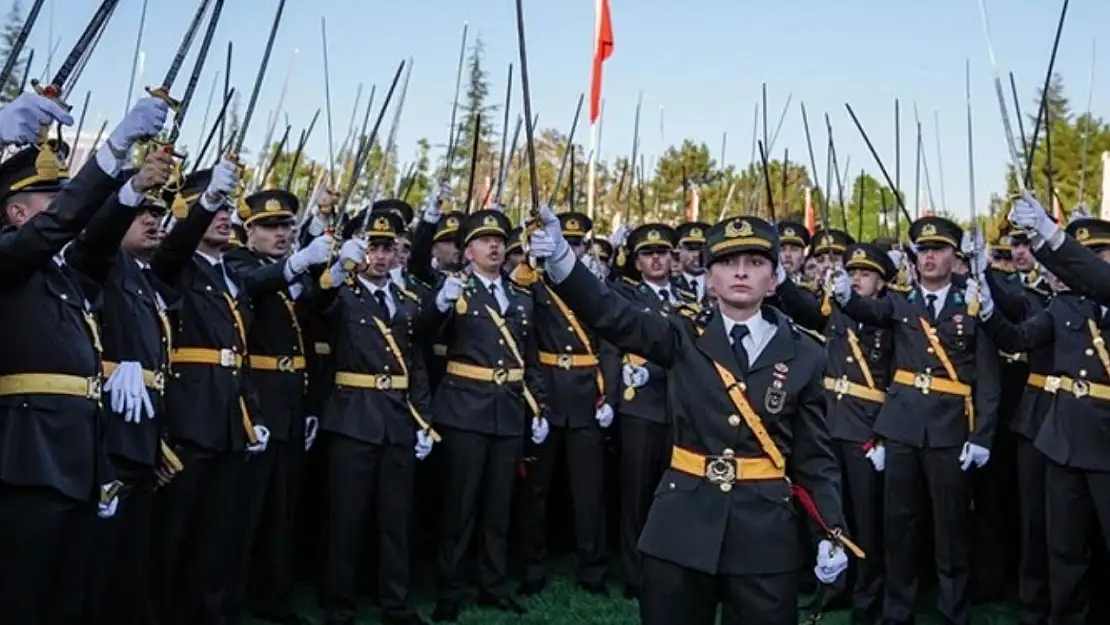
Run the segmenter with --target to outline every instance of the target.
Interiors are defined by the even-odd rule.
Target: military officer
[[[253,553],[255,566],[250,577],[252,610],[260,616],[279,623],[302,623],[292,607],[294,514],[301,462],[307,442],[318,430],[318,417],[303,413],[303,400],[307,384],[306,347],[297,302],[311,284],[309,269],[327,263],[333,243],[329,235],[313,239],[307,247],[291,254],[294,219],[300,203],[292,193],[281,189],[268,189],[246,196],[238,214],[246,233],[245,245],[227,252],[226,264],[242,282],[253,307],[253,319],[247,338],[252,384],[258,396],[260,408],[271,435],[266,451],[251,462],[246,473],[243,502],[249,537],[243,550],[243,575],[232,603],[239,603]]]
[[[639,546],[644,555],[640,615],[644,624],[714,624],[717,606],[722,603],[747,624],[797,623],[797,568],[801,556],[794,526],[793,479],[807,504],[820,514],[826,537],[820,544],[817,569],[819,577],[831,582],[847,568],[847,558],[837,538],[843,538],[838,470],[824,416],[824,358],[818,345],[796,332],[784,314],[761,304],[773,287],[779,251],[777,234],[771,225],[757,218],[736,218],[714,226],[707,233],[705,251],[708,281],[718,298],[718,309],[700,314],[692,325],[683,315],[661,314],[622,298],[610,297],[609,289],[574,259],[552,213],[543,211],[544,230],[532,238],[534,254],[548,258],[546,269],[569,306],[600,334],[625,351],[636,351],[668,370],[674,437],[667,472],[658,484]]]
[[[613,261],[614,247],[610,241],[604,238],[595,237],[593,240],[593,254],[595,254],[602,268],[605,279],[609,279],[613,274],[611,270]]]
[[[1030,383],[1044,390],[1044,416],[1033,443],[1044,459],[1045,474],[1041,477],[1047,513],[1048,597],[1028,594],[1026,586],[1021,588],[1023,617],[1041,618],[1040,622],[1067,624],[1088,622],[1089,601],[1087,588],[1091,566],[1092,538],[1110,542],[1110,500],[1105,482],[1110,470],[1105,451],[1110,444],[1102,426],[1108,414],[1105,397],[1110,397],[1110,360],[1102,335],[1109,326],[1104,308],[1076,291],[1065,290],[1056,294],[1045,309],[1015,324],[997,310],[989,287],[985,286],[981,313],[986,327],[1003,350],[1020,351],[1052,350],[1051,375],[1030,376]],[[1067,232],[1097,255],[1110,250],[1110,222],[1094,219],[1080,219],[1067,226]],[[1026,579],[1024,560],[1022,582],[1043,580]],[[1029,605],[1028,599],[1048,600]]]
[[[635,352],[624,352],[622,356],[622,385],[609,389],[606,404],[617,406],[620,444],[620,555],[625,597],[638,596],[641,583],[641,556],[637,544],[643,528],[654,491],[665,470],[670,446],[670,426],[667,392],[667,377],[664,369]],[[626,242],[628,253],[626,272],[640,279],[626,278],[614,283],[614,291],[644,310],[661,312],[674,310],[680,303],[669,278],[669,256],[678,237],[673,229],[661,223],[646,223],[630,232]]]
[[[469,274],[446,276],[429,310],[435,327],[442,327],[446,349],[446,374],[434,396],[432,410],[435,425],[443,436],[442,451],[446,469],[442,535],[439,553],[439,596],[432,618],[438,622],[452,622],[458,618],[464,591],[464,557],[476,531],[482,536],[478,567],[479,603],[510,613],[522,614],[526,610],[510,596],[507,586],[508,533],[517,464],[522,457],[524,434],[530,431],[533,443],[542,444],[548,433],[546,388],[538,360],[533,300],[529,291],[503,278],[501,271],[510,222],[501,211],[483,210],[470,213],[459,223],[458,242],[469,264]]]
[[[811,240],[810,255],[816,262],[816,276],[825,276],[828,270],[839,265],[842,260],[842,256],[848,245],[855,243],[854,238],[847,232],[837,229],[821,229],[813,233]]]
[[[705,232],[711,226],[703,222],[687,222],[680,225],[675,229],[678,240],[677,250],[682,268],[682,273],[675,281],[676,293],[687,302],[702,305],[708,302],[709,296],[706,288],[705,269],[702,263],[702,251],[705,241]]]
[[[936,567],[939,583],[938,607],[942,616],[955,625],[968,624],[970,556],[968,546],[970,481],[966,471],[987,464],[994,439],[1000,390],[997,349],[969,311],[969,297],[953,281],[952,267],[962,238],[962,228],[943,217],[927,216],[913,222],[908,233],[916,251],[917,287],[906,295],[894,294],[884,298],[864,298],[853,292],[851,279],[842,268],[834,272],[834,293],[844,312],[855,321],[886,329],[894,334],[893,377],[884,403],[874,423],[874,434],[883,440],[885,516],[886,581],[883,618],[890,623],[907,623],[913,618],[917,576],[916,537],[923,516],[919,496],[924,490],[933,504]]]
[[[603,431],[613,423],[613,406],[604,402],[606,385],[617,381],[606,379],[600,360],[602,353],[597,337],[583,325],[544,280],[533,284],[534,322],[539,361],[545,376],[549,405],[550,432],[546,443],[539,447],[523,486],[523,512],[520,525],[524,566],[523,581],[517,593],[525,596],[540,593],[547,585],[547,530],[549,490],[557,458],[564,455],[568,471],[578,563],[578,586],[592,594],[606,596],[605,576],[606,536],[604,484],[604,450]],[[559,214],[559,219],[568,242],[579,258],[587,252],[586,237],[594,225],[587,215],[571,211]],[[613,352],[605,352],[609,357],[620,358]]]
[[[90,624],[143,625],[150,620],[151,545],[150,541],[152,505],[157,473],[170,477],[182,468],[161,440],[162,421],[157,417],[168,366],[170,327],[166,302],[175,302],[171,287],[152,277],[148,264],[157,246],[158,219],[166,206],[159,196],[173,169],[172,156],[157,149],[148,155],[141,169],[122,172],[131,181],[110,201],[118,204],[100,211],[78,238],[66,250],[66,265],[103,285],[99,322],[111,412],[103,423],[105,453],[120,484],[120,513],[96,526],[94,559],[84,621]],[[119,593],[119,587],[130,587],[130,593]]]
[[[229,553],[234,560],[241,551],[246,529],[240,507],[245,455],[264,452],[269,434],[248,379],[247,344],[251,311],[245,286],[228,268],[222,255],[230,235],[228,195],[238,187],[238,164],[223,158],[215,168],[192,173],[182,181],[181,201],[190,206],[187,218],[177,221],[162,243],[164,249],[194,248],[194,253],[180,261],[181,254],[155,255],[151,266],[156,276],[180,273],[181,306],[171,316],[174,332],[171,359],[172,374],[167,381],[165,399],[168,442],[187,469],[161,490],[156,500],[155,561],[159,576],[154,598],[162,625],[224,622],[226,595],[235,587],[237,567],[227,565]]]
[[[381,552],[378,600],[386,623],[393,625],[420,625],[426,622],[411,608],[410,531],[415,463],[429,454],[438,435],[426,424],[431,399],[421,348],[416,342],[420,325],[421,303],[418,296],[390,281],[397,235],[406,227],[401,218],[389,209],[371,210],[364,232],[353,231],[341,249],[339,261],[329,269],[332,287],[313,298],[327,326],[335,329],[336,387],[328,403],[322,427],[325,434],[329,489],[322,601],[327,625],[354,625],[360,564],[366,527],[376,518],[380,541],[375,550]],[[345,261],[356,266],[353,276],[344,268]],[[361,228],[363,219],[355,218],[356,228]]]
[[[64,166],[65,146],[53,142],[20,150],[0,164],[0,198],[4,227],[0,234],[0,344],[5,348],[0,364],[0,447],[9,451],[0,458],[0,599],[5,621],[31,625],[80,622],[91,522],[116,514],[119,484],[109,466],[100,440],[102,343],[92,308],[101,286],[68,268],[58,253],[103,209],[117,213],[106,218],[126,224],[137,191],[119,175],[133,146],[139,139],[161,131],[168,107],[144,98],[134,106],[72,180]],[[55,101],[27,91],[0,110],[0,143],[17,146],[35,142],[42,126],[72,123],[72,117]],[[128,395],[137,399],[144,389],[131,385]],[[119,202],[107,201],[119,191]]]
[[[802,276],[804,269],[806,247],[810,245],[811,238],[808,229],[801,223],[790,220],[782,220],[775,223],[780,241],[780,261],[788,276],[799,283],[803,281]]]
[[[507,276],[511,275],[512,273],[525,257],[521,239],[523,231],[522,227],[518,226],[513,228],[509,235],[508,242],[506,248],[506,258],[503,267],[503,273]]]

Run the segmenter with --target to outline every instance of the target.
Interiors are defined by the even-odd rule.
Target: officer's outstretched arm
[[[1110,265],[1102,260],[1096,253],[1079,243],[1073,238],[1059,231],[1052,239],[1041,245],[1035,251],[1035,256],[1050,272],[1062,281],[1071,289],[1094,300],[1102,306],[1110,306]]]
[[[249,295],[256,297],[276,292],[287,287],[289,283],[285,275],[285,266],[289,259],[278,262],[263,264],[247,250],[243,248],[238,248],[225,253],[225,260],[228,265],[242,281]]]
[[[788,468],[790,477],[811,494],[823,519],[831,529],[847,529],[844,521],[840,495],[841,473],[834,454],[826,417],[826,395],[823,384],[824,356],[815,344],[811,344],[812,357],[821,363],[814,368],[814,374],[800,394],[799,399],[799,408],[791,424],[794,440]]]
[[[644,312],[624,298],[615,295],[608,286],[596,278],[586,266],[570,255],[560,262],[573,263],[573,268],[568,273],[554,271],[549,261],[548,273],[554,280],[556,276],[565,278],[557,282],[555,289],[571,309],[592,329],[623,352],[640,354],[650,362],[665,368],[670,367],[679,352],[680,326],[672,323],[661,314]]]
[[[998,311],[1008,319],[1017,322],[1021,322],[1036,312],[1031,301],[1024,293],[1025,289],[1019,282],[1009,282],[1001,279],[998,270],[990,269],[983,274],[990,289],[994,303]]]
[[[1013,323],[1004,315],[994,314],[981,323],[981,327],[997,346],[1001,350],[1013,353],[1023,352],[1051,345],[1054,340],[1054,318],[1050,308],[1028,318],[1020,323]]]
[[[151,259],[151,271],[164,283],[172,287],[177,286],[185,269],[189,264],[201,240],[215,216],[215,211],[203,208],[198,200],[190,207],[188,215],[184,220],[179,220],[166,235]]]
[[[976,328],[975,343],[976,351],[974,393],[975,418],[974,429],[969,434],[969,442],[990,449],[993,443],[998,416],[998,408],[1001,392],[1001,378],[998,351],[999,347],[991,339],[982,327]]]
[[[778,286],[776,291],[784,312],[794,320],[800,326],[816,332],[822,332],[828,319],[821,311],[821,302],[815,294],[798,286],[791,279],[786,279]]]
[[[843,303],[842,308],[843,312],[856,321],[868,325],[880,327],[890,327],[894,325],[895,319],[895,309],[896,303],[902,296],[895,293],[888,293],[886,297],[862,297],[853,292],[847,301]]]

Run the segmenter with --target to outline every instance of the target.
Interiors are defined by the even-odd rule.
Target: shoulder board
[[[904,294],[910,293],[912,291],[912,287],[905,285],[893,284],[889,284],[888,289],[892,291]]]
[[[507,280],[510,289],[515,292],[522,295],[526,295],[530,296],[532,293],[530,288],[521,285],[511,280]]]
[[[823,344],[827,341],[826,337],[819,333],[794,323],[791,324],[792,329],[813,339]]]
[[[406,281],[428,290],[433,290],[433,287],[431,285],[424,281],[411,274],[406,273],[404,277]]]
[[[634,287],[640,284],[640,283],[626,276],[621,276],[621,279],[626,285]]]
[[[397,291],[407,298],[415,302],[420,302],[420,297],[408,289],[397,286]]]
[[[697,320],[697,319],[701,312],[701,308],[699,305],[691,303],[683,303],[678,305],[676,309],[679,314],[692,320]]]
[[[696,293],[685,289],[675,288],[675,292],[684,298],[691,301],[696,301],[697,297]]]

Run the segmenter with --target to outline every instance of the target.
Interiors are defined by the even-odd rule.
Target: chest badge
[[[764,405],[766,410],[769,414],[776,415],[781,413],[785,406],[787,394],[785,390],[780,387],[782,385],[773,385],[767,389],[765,396]]]
[[[468,310],[468,306],[464,298],[460,297],[455,304],[455,310],[457,314],[461,315],[465,315]]]

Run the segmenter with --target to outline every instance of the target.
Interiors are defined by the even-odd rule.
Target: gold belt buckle
[[[235,357],[236,355],[234,351],[230,349],[221,349],[219,352],[219,365],[226,368],[235,368]]]
[[[840,395],[848,395],[850,388],[850,383],[846,377],[842,377],[835,380],[834,387],[833,391]]]
[[[1074,380],[1072,387],[1072,394],[1077,398],[1083,398],[1089,395],[1091,390],[1090,383],[1084,380]]]
[[[1061,383],[1061,378],[1058,376],[1046,376],[1045,380],[1044,391],[1055,394],[1059,390]]]
[[[913,383],[914,387],[919,389],[923,394],[927,394],[931,391],[932,376],[931,374],[923,373],[916,373],[914,376],[914,381]]]
[[[102,380],[98,377],[87,378],[86,398],[92,400],[99,400],[101,396]]]
[[[152,388],[160,392],[164,390],[165,386],[165,373],[162,371],[154,371],[152,379]]]
[[[498,368],[493,370],[492,381],[497,384],[501,385],[508,381],[509,373],[507,369],[502,368]]]
[[[375,382],[376,388],[380,390],[390,390],[392,387],[392,383],[391,376],[384,374],[380,374],[376,377]]]
[[[292,357],[286,356],[282,356],[277,358],[277,367],[279,371],[284,372],[293,372],[294,370]]]
[[[571,370],[573,363],[573,357],[569,354],[560,354],[557,359],[557,365],[561,368],[565,370]]]

